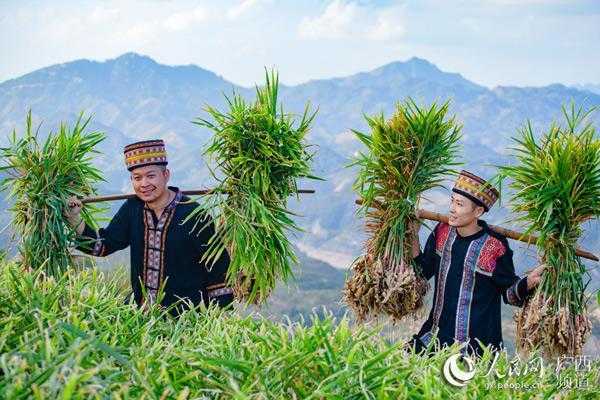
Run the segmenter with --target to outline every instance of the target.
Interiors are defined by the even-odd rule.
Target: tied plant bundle
[[[27,269],[37,270],[42,269],[45,275],[57,277],[73,263],[70,247],[79,243],[75,232],[68,223],[63,213],[66,201],[71,196],[85,197],[95,193],[94,185],[103,180],[101,173],[92,163],[94,154],[98,152],[94,149],[105,137],[103,133],[86,131],[91,118],[83,119],[82,113],[73,126],[61,124],[57,132],[50,132],[45,139],[39,138],[39,129],[34,131],[32,123],[31,111],[26,118],[25,133],[20,137],[13,130],[8,147],[0,148],[1,167],[0,191],[8,191],[8,200],[14,201],[11,210],[13,215],[12,226],[15,235],[19,235],[19,251],[22,264]],[[97,209],[86,206],[82,212],[83,219],[91,226],[95,226],[93,215]]]
[[[588,118],[592,110],[585,112],[572,105],[569,109],[563,108],[566,125],[553,124],[537,141],[530,123],[520,130],[520,138],[515,140],[517,145],[514,149],[518,164],[500,168],[500,179],[509,178],[512,191],[511,207],[521,221],[529,225],[526,233],[536,231],[540,234],[537,243],[541,260],[546,265],[540,285],[515,316],[517,327],[517,345],[521,351],[529,352],[539,347],[548,356],[581,354],[585,342],[591,330],[591,324],[586,311],[586,299],[584,278],[588,275],[585,267],[575,252],[578,238],[582,235],[582,223],[600,215],[600,142]]]
[[[209,266],[227,249],[231,258],[228,270],[228,283],[233,287],[235,297],[248,303],[260,304],[265,301],[279,281],[287,282],[293,275],[292,266],[298,262],[286,233],[300,230],[292,218],[292,214],[286,207],[288,198],[292,195],[297,195],[299,178],[317,179],[310,174],[310,163],[313,157],[306,142],[306,137],[316,113],[309,113],[308,103],[299,122],[291,114],[285,113],[278,103],[278,75],[274,72],[266,72],[266,86],[256,88],[256,100],[250,104],[237,94],[227,100],[229,109],[226,113],[209,106],[204,108],[213,120],[199,119],[194,123],[210,129],[214,134],[203,153],[218,166],[219,174],[212,173],[218,182],[213,195],[207,196],[188,219],[201,214],[212,215],[216,221],[216,233],[210,241],[203,257]]]
[[[429,107],[420,107],[411,99],[397,105],[395,112],[388,121],[383,114],[365,118],[371,130],[371,135],[353,131],[368,150],[361,152],[351,165],[359,167],[358,175],[353,187],[362,199],[362,206],[358,211],[366,216],[366,230],[369,235],[364,252],[351,266],[352,274],[345,284],[344,299],[360,321],[370,316],[388,315],[395,321],[409,315],[415,315],[422,306],[428,286],[412,256],[412,242],[416,236],[409,229],[418,222],[417,212],[419,200],[425,191],[440,186],[446,176],[456,172],[452,168],[457,165],[456,158],[461,127],[453,118],[447,118],[448,102],[440,106],[434,103]]]

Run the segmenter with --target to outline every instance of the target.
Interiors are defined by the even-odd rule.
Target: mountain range
[[[494,166],[509,163],[511,139],[528,118],[539,132],[561,117],[561,107],[571,102],[588,107],[600,105],[600,95],[592,91],[592,85],[577,88],[556,84],[543,87],[498,87],[490,89],[467,80],[459,74],[443,72],[425,59],[413,58],[403,62],[394,62],[373,70],[346,77],[311,81],[295,86],[281,86],[280,95],[286,111],[301,113],[309,101],[318,111],[312,130],[308,137],[310,143],[316,145],[315,174],[326,179],[322,182],[305,182],[303,186],[315,188],[318,192],[292,201],[292,208],[304,216],[297,220],[306,233],[297,235],[294,242],[306,253],[340,268],[347,267],[360,252],[363,239],[360,220],[355,214],[354,195],[351,189],[355,171],[345,167],[361,145],[349,129],[366,130],[364,114],[383,113],[390,116],[396,103],[410,97],[423,104],[450,101],[450,110],[463,125],[462,158],[466,167],[490,178],[495,172]],[[238,86],[212,72],[193,65],[183,66],[164,66],[145,56],[129,52],[117,58],[101,62],[81,60],[50,66],[0,84],[0,145],[5,144],[9,131],[22,129],[26,113],[31,109],[35,120],[42,123],[42,132],[57,128],[60,121],[74,121],[80,112],[93,117],[91,127],[106,132],[107,140],[99,146],[103,154],[98,160],[108,182],[100,188],[102,192],[123,192],[129,189],[128,177],[119,160],[121,148],[130,141],[161,136],[167,142],[175,184],[185,188],[208,186],[211,182],[201,150],[211,134],[190,122],[196,118],[205,115],[203,108],[206,104],[223,109],[226,96],[234,91],[247,98],[253,98],[254,89]],[[597,225],[592,225],[583,243],[596,253],[600,248]],[[429,194],[430,206],[443,211],[447,194],[439,190]],[[487,217],[492,222],[510,224],[510,214],[500,206]],[[594,124],[600,126],[600,114],[595,113]]]
[[[410,97],[421,104],[450,101],[450,111],[463,125],[461,161],[470,169],[487,178],[495,174],[495,166],[511,163],[511,139],[528,119],[539,133],[561,117],[561,107],[573,103],[587,108],[600,105],[600,85],[525,87],[502,86],[491,89],[469,81],[459,74],[444,72],[426,60],[413,58],[403,62],[394,62],[373,70],[345,77],[316,80],[293,86],[281,85],[280,98],[285,111],[301,114],[308,102],[318,112],[308,139],[315,147],[314,174],[326,180],[303,182],[302,187],[315,189],[317,193],[290,200],[290,207],[299,214],[298,223],[305,231],[293,234],[293,242],[300,251],[305,272],[300,274],[298,291],[290,294],[279,290],[269,308],[279,313],[306,315],[309,308],[324,304],[337,310],[337,301],[346,269],[360,252],[365,238],[360,217],[356,215],[352,185],[356,171],[345,166],[362,146],[349,129],[366,130],[365,114],[383,113],[389,117],[397,103]],[[102,153],[97,162],[107,179],[99,188],[100,193],[129,192],[128,175],[122,163],[122,149],[125,144],[138,140],[158,137],[166,140],[174,185],[184,188],[210,187],[211,181],[201,150],[211,134],[190,122],[207,115],[202,108],[208,104],[222,110],[226,105],[225,96],[236,92],[251,100],[255,89],[237,85],[212,72],[193,65],[181,66],[162,65],[145,56],[129,53],[103,62],[81,60],[55,65],[0,83],[0,145],[6,145],[10,131],[22,132],[26,115],[30,109],[42,133],[57,129],[60,122],[73,122],[81,112],[92,117],[90,129],[105,131],[107,138],[98,148]],[[518,274],[536,264],[535,248],[512,242]],[[600,253],[600,223],[589,223],[580,244],[596,254]],[[428,194],[425,206],[436,211],[445,211],[447,204],[448,190],[438,189]],[[487,216],[488,222],[516,227],[504,201]],[[0,248],[8,246],[8,229],[0,233]],[[592,268],[592,288],[598,288],[598,269]],[[0,224],[8,226],[9,212],[0,212]],[[600,113],[595,113],[592,123],[600,128]],[[429,232],[422,228],[422,241]],[[112,213],[120,205],[111,203]],[[122,256],[111,261],[122,262]]]

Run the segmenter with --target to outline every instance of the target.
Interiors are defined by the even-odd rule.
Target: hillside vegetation
[[[456,348],[439,353],[430,358],[404,351],[402,342],[389,343],[374,329],[351,327],[345,318],[336,322],[333,317],[313,318],[310,324],[296,323],[278,324],[254,315],[242,316],[237,312],[214,309],[188,311],[175,321],[158,307],[141,311],[123,302],[122,277],[112,275],[109,279],[97,270],[73,270],[57,279],[45,278],[23,271],[18,265],[3,263],[0,268],[0,398],[109,398],[186,399],[190,398],[281,399],[285,398],[344,399],[374,398],[381,399],[415,398],[422,399],[458,398],[549,398],[559,395],[571,399],[594,398],[597,392],[598,364],[588,371],[577,371],[572,364],[557,375],[549,368],[541,375],[533,371],[507,377],[485,376],[490,367],[491,354],[486,354],[475,366],[476,375],[465,388],[457,389],[444,382],[440,371],[443,363]],[[506,376],[509,361],[504,355],[497,360],[495,372]],[[588,386],[569,390],[564,382],[583,382],[585,378]]]

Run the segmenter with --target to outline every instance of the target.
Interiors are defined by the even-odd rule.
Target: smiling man
[[[485,346],[490,345],[496,349],[502,348],[501,313],[501,299],[508,304],[520,307],[538,283],[544,266],[537,267],[527,277],[519,278],[515,273],[512,258],[513,254],[505,237],[491,230],[485,221],[478,219],[494,205],[500,193],[481,178],[463,170],[456,181],[452,194],[448,223],[439,223],[430,235],[422,253],[417,235],[418,229],[414,229],[413,256],[427,280],[435,276],[433,306],[428,318],[411,343],[420,352],[436,337],[440,345],[449,345],[455,342],[466,343],[464,349],[469,352],[481,353],[478,340]]]
[[[198,235],[190,233],[192,224],[181,224],[197,205],[181,193],[178,188],[169,186],[170,172],[167,168],[167,154],[162,140],[151,140],[134,143],[124,148],[125,161],[136,197],[128,200],[122,205],[107,227],[96,232],[84,223],[81,217],[82,202],[75,198],[68,199],[67,219],[81,237],[90,239],[92,246],[81,246],[80,250],[95,256],[106,256],[130,246],[131,283],[135,300],[138,305],[155,302],[160,288],[164,285],[164,298],[161,304],[167,307],[181,299],[189,300],[196,305],[214,300],[221,306],[226,306],[233,301],[232,289],[225,285],[225,277],[230,258],[225,251],[210,270],[200,261],[209,240],[214,234],[214,227],[211,223]],[[184,302],[173,309],[178,313],[185,306]]]

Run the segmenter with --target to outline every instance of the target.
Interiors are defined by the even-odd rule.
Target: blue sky
[[[600,0],[494,0],[430,1],[307,0],[299,1],[251,0],[191,1],[187,0],[21,1],[0,0],[0,82],[48,65],[84,58],[103,60],[131,51],[147,55],[164,64],[195,64],[215,72],[236,83],[248,86],[262,79],[264,65],[279,68],[283,83],[294,84],[313,79],[343,76],[372,69],[387,63],[417,56],[431,61],[443,70],[460,73],[467,78],[490,87],[501,85],[538,86],[556,82],[568,84],[583,83],[600,84]]]

